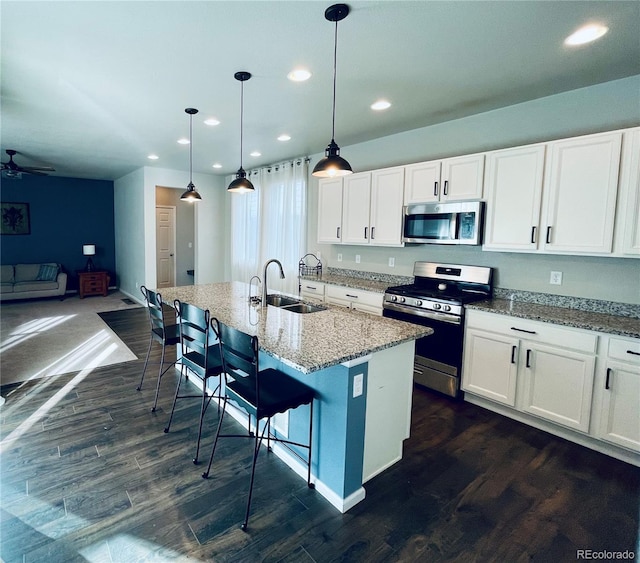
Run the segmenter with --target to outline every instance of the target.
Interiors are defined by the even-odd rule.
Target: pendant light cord
[[[333,77],[333,101],[332,124],[332,142],[335,138],[335,130],[336,96],[336,83],[337,51],[337,39],[338,25],[338,21],[335,21],[334,49],[334,54]]]
[[[240,140],[240,167],[242,170],[243,144],[243,103],[244,81],[241,81],[241,105]]]
[[[191,190],[192,182],[192,119],[193,115],[191,113],[190,115],[190,127],[189,148],[189,157],[190,165],[189,163],[190,172],[190,176],[189,187]]]

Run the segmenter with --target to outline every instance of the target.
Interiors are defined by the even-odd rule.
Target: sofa
[[[0,265],[0,301],[58,296],[64,300],[67,283],[67,275],[58,263],[44,263],[40,264]]]

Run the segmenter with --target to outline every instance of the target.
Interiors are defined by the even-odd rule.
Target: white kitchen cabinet
[[[327,303],[369,313],[376,314],[381,316],[383,311],[383,301],[384,295],[380,293],[334,285],[330,284],[326,286],[325,295],[325,300]]]
[[[465,335],[464,368],[463,367],[462,389],[512,407],[515,407],[516,389],[518,338],[473,328],[468,328]]]
[[[539,144],[491,152],[487,156],[487,169],[485,181],[486,215],[483,250],[518,251],[533,251],[537,250],[544,173],[545,145]]]
[[[589,426],[597,344],[597,336],[589,332],[528,320],[474,310],[468,310],[466,318],[466,324],[462,386],[463,390],[580,432],[588,432]]]
[[[405,166],[405,205],[428,202],[478,200],[482,198],[483,192],[484,153],[449,158],[441,160],[424,162]]]
[[[640,453],[640,340],[611,336],[609,340],[606,361],[603,366],[604,372],[600,410],[600,423],[596,434],[601,439]]]
[[[343,230],[342,243],[347,244],[387,246],[402,246],[402,213],[404,186],[404,167],[396,167],[351,175],[343,178]]]
[[[640,257],[640,128],[635,128],[623,132],[619,195],[616,215],[614,251],[616,255]]]
[[[325,298],[325,284],[321,282],[305,279],[300,280],[300,295],[303,300],[313,302],[324,302]]]
[[[342,178],[329,178],[319,180],[318,191],[318,243],[340,243],[342,239],[343,191]]]
[[[612,253],[612,248],[622,133],[616,132],[583,136],[549,143],[547,158],[548,162],[543,193],[543,220],[540,226],[545,229],[540,234],[540,247],[542,251],[552,253],[607,254]]]

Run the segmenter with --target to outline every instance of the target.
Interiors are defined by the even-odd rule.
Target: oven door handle
[[[461,325],[461,317],[444,313],[419,309],[394,304],[386,302],[382,308],[403,313],[410,315],[450,323],[448,324]],[[415,324],[421,324],[417,318]]]

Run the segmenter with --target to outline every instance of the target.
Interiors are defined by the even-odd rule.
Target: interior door
[[[175,286],[176,272],[176,262],[175,258],[176,240],[175,230],[176,214],[176,209],[172,206],[156,206],[156,262],[157,288],[171,287]]]

